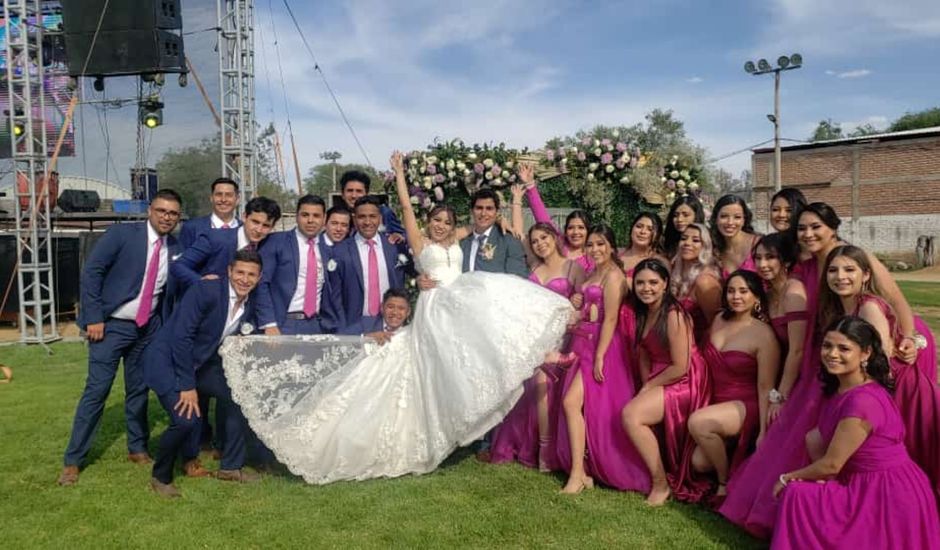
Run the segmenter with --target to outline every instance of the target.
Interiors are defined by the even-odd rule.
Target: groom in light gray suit
[[[500,204],[500,196],[492,189],[480,189],[471,198],[471,212],[473,219],[473,232],[459,242],[463,253],[463,272],[482,271],[498,273],[514,274],[524,278],[528,276],[524,252],[521,242],[513,236],[505,234],[496,225]]]

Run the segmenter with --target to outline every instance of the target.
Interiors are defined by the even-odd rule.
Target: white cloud
[[[825,74],[836,77],[842,79],[847,79],[859,78],[867,76],[873,73],[868,69],[856,69],[846,71],[838,72],[831,70],[826,70]]]
[[[688,78],[684,81],[691,84],[696,84],[700,83],[704,81],[704,79],[698,76],[694,76],[692,77]]]

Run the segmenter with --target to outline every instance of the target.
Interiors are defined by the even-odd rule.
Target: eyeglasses
[[[166,218],[175,219],[180,217],[180,211],[169,210],[162,208],[154,208],[150,210],[158,215],[158,217],[162,217]]]

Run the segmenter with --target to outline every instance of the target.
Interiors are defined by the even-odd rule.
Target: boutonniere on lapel
[[[251,334],[255,331],[255,327],[250,323],[246,322],[241,324],[239,331],[243,336],[247,336]]]
[[[397,259],[396,268],[400,268],[406,266],[409,262],[408,256],[402,253],[403,254],[398,254]]]
[[[337,263],[334,259],[330,259],[327,263],[327,269],[330,273],[335,271],[337,267]]]
[[[495,254],[496,247],[493,243],[487,243],[481,247],[479,251],[479,254],[483,259],[488,261],[493,259]]]
[[[176,254],[171,257],[171,261],[175,261],[182,256],[182,253],[178,253],[180,254]]]

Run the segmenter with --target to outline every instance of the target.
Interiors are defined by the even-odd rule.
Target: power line
[[[294,25],[299,34],[306,49],[314,62],[314,68],[320,75],[340,115],[351,134],[366,162],[370,167],[374,168],[366,152],[351,123],[345,113],[338,99],[319,64],[316,57],[303,32],[287,0],[282,0]]]

